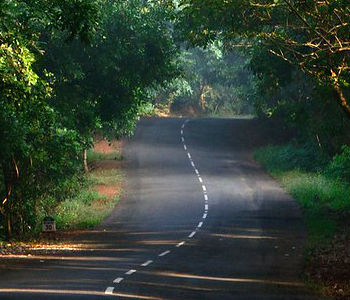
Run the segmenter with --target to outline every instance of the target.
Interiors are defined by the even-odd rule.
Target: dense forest
[[[350,7],[347,0],[302,1],[292,0],[237,1],[187,0],[174,1],[138,0],[67,0],[61,1],[19,0],[0,0],[0,142],[1,230],[3,237],[8,239],[35,230],[48,209],[79,189],[84,170],[88,171],[85,151],[91,147],[96,131],[107,137],[131,135],[139,117],[145,113],[149,114],[152,107],[167,106],[175,113],[202,116],[254,115],[260,118],[278,120],[282,126],[294,131],[294,138],[285,154],[290,161],[297,161],[301,169],[317,171],[327,170],[328,174],[347,185],[350,181],[350,102],[350,38]]]

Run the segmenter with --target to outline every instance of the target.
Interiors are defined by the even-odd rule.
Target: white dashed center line
[[[154,261],[151,260],[146,261],[145,263],[141,264],[141,266],[145,266],[144,267],[149,265]]]
[[[123,281],[125,279],[121,277],[119,277],[117,278],[112,282],[115,283],[119,283]]]
[[[191,231],[191,235],[190,233],[188,237],[191,238],[196,234],[196,231],[193,231],[192,233]]]
[[[130,270],[125,273],[127,275],[131,275],[137,271],[133,269]]]
[[[204,212],[202,218],[202,219],[206,219],[207,217],[209,207],[208,206],[208,200],[207,189],[205,185],[203,184],[203,180],[197,168],[196,167],[191,155],[185,142],[184,129],[189,120],[185,120],[181,127],[180,134],[181,132],[181,140],[183,144],[183,147],[194,170],[197,176],[199,181],[201,184],[205,202],[204,208]],[[203,226],[204,222],[200,221],[194,231],[191,232],[188,236],[188,238],[193,238],[199,229]],[[114,291],[115,287],[107,287],[104,294],[112,295]],[[125,279],[122,277],[118,277],[112,281],[114,282],[112,283],[119,284]],[[148,260],[141,264],[141,266],[146,267],[153,263],[153,260]],[[172,252],[169,249],[157,255],[160,257],[162,257]],[[130,270],[124,273],[127,275],[131,275],[138,271],[134,269],[130,269]],[[174,246],[178,248],[185,245],[186,241],[182,241]]]
[[[185,243],[185,241],[183,241],[179,243],[175,246],[177,247],[180,247],[184,245]]]
[[[105,294],[109,295],[113,294],[114,288],[115,287],[107,287],[105,291]]]
[[[168,250],[166,251],[165,251],[159,254],[159,255],[157,256],[162,257],[170,253],[172,251]]]

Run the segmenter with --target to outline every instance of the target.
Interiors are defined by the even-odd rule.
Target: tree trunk
[[[338,80],[335,80],[334,87],[335,92],[341,106],[341,107],[343,110],[347,115],[350,119],[350,106],[342,89],[339,84]]]
[[[5,213],[6,227],[6,233],[5,240],[9,241],[11,239],[12,235],[12,229],[11,214],[8,212]]]
[[[13,175],[10,168],[7,164],[3,163],[2,162],[1,167],[3,174],[3,182],[5,189],[5,191],[4,198],[1,199],[1,206],[2,204],[1,211],[4,219],[5,235],[5,240],[10,240],[12,236],[12,224],[11,215],[10,202],[10,198],[12,193],[12,189]]]
[[[87,149],[84,149],[83,152],[83,164],[85,173],[88,173],[89,171],[87,160]]]
[[[205,111],[206,104],[205,99],[205,85],[203,84],[200,89],[200,106],[202,111]]]

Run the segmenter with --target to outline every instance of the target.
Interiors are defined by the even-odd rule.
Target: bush
[[[339,180],[343,180],[349,182],[350,182],[350,147],[345,145],[342,148],[342,153],[335,155],[330,163],[327,168],[326,171],[327,174]]]
[[[347,171],[349,171],[350,161],[349,148],[344,149],[343,153],[335,156],[329,164],[324,163],[327,161],[324,155],[317,153],[311,153],[310,148],[304,147],[297,148],[290,145],[285,146],[271,146],[262,148],[255,153],[255,157],[281,184],[298,202],[302,208],[307,222],[309,234],[309,241],[321,241],[329,238],[334,234],[337,224],[342,217],[350,215],[350,184],[335,178],[334,176],[344,177]],[[315,168],[320,160],[322,163],[323,167]],[[331,176],[327,174],[333,172]]]
[[[297,169],[307,171],[321,171],[326,165],[329,160],[328,156],[320,151],[318,147],[312,144],[308,144],[298,147],[291,144],[283,146],[268,146],[261,149],[256,152],[256,157],[259,161],[263,159],[266,163],[267,168],[271,171],[275,171],[275,170],[280,172],[293,170]]]

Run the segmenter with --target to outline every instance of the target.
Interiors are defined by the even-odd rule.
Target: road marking
[[[116,278],[113,282],[114,283],[121,283],[119,282],[123,281],[124,278],[120,277]]]
[[[158,255],[160,257],[164,256],[170,253],[172,251],[168,250],[166,251],[165,251]]]
[[[185,244],[185,241],[183,241],[179,243],[175,246],[177,247],[180,247]]]
[[[208,199],[206,186],[203,183],[203,179],[202,179],[198,170],[195,166],[194,162],[192,159],[191,155],[188,151],[187,145],[185,143],[184,135],[184,131],[185,125],[189,122],[189,118],[185,120],[181,127],[181,142],[182,140],[184,150],[185,150],[193,168],[198,177],[200,184],[201,182],[205,201],[205,211],[202,217],[204,219],[208,218],[207,217],[208,205],[207,203]],[[110,295],[114,294],[113,293],[115,288],[113,287],[107,287],[105,291],[105,294]],[[118,277],[112,282],[117,284],[121,283],[124,279],[123,277]],[[141,266],[145,267],[149,265],[154,262],[152,260],[148,260],[141,264]],[[172,252],[169,250],[162,252],[157,256],[162,257]],[[130,270],[124,273],[127,275],[131,275],[136,272],[138,271],[134,269],[130,269]],[[197,231],[193,231],[187,236],[190,238],[194,237]],[[176,247],[180,247],[184,245],[186,241],[182,241],[177,244],[176,243]],[[202,221],[198,223],[197,228],[201,228],[203,225],[203,221]]]
[[[150,265],[153,261],[151,260],[149,260],[144,263],[140,265],[142,266],[146,266]]]
[[[196,233],[196,231],[194,231],[187,237],[192,238]]]
[[[105,294],[111,295],[112,293],[113,295],[114,287],[107,287],[105,291]]]

